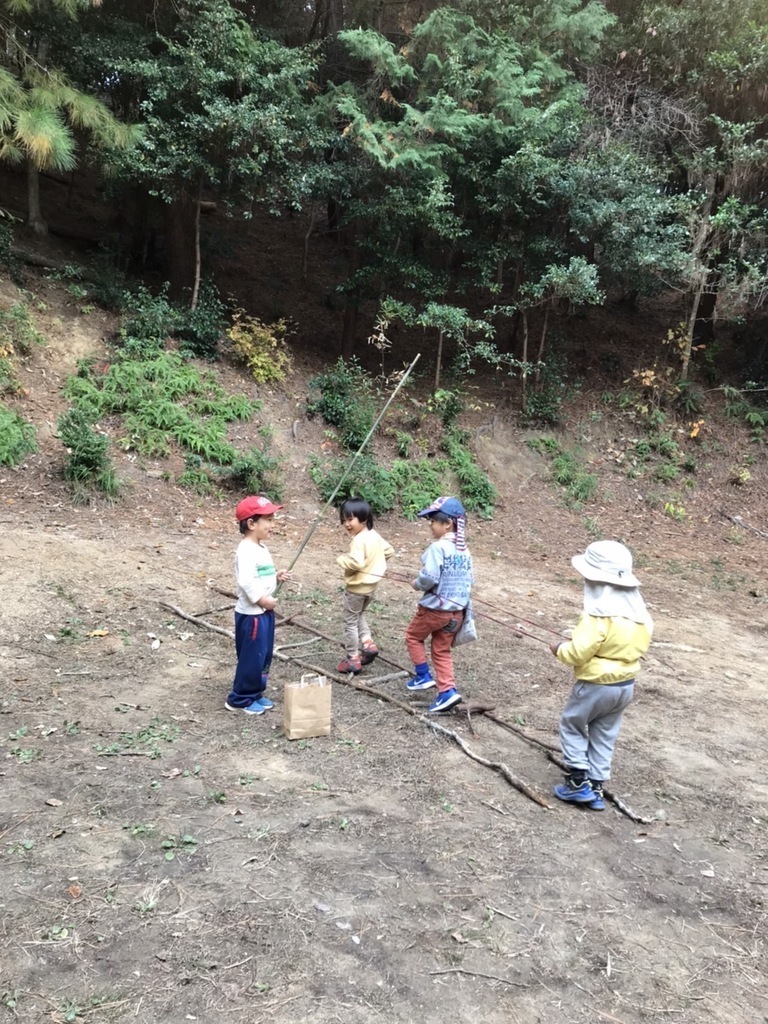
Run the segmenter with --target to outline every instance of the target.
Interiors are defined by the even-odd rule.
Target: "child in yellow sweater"
[[[624,545],[615,541],[600,541],[589,545],[584,554],[573,557],[572,564],[584,579],[583,614],[569,641],[553,643],[550,649],[560,662],[573,668],[576,683],[560,718],[560,740],[567,772],[564,782],[554,787],[554,794],[562,801],[579,804],[598,811],[604,809],[603,783],[609,779],[614,748],[621,724],[623,712],[632,700],[635,680],[642,657],[650,647],[653,622],[638,588],[640,584],[633,572],[632,554]]]
[[[359,674],[364,666],[371,663],[380,652],[373,639],[365,614],[372,600],[377,585],[386,572],[386,560],[394,554],[394,549],[373,527],[373,518],[370,503],[358,498],[350,498],[343,503],[340,509],[340,523],[351,539],[349,553],[338,557],[337,561],[344,571],[345,592],[344,597],[344,638],[347,656],[337,667],[337,671],[344,674]]]

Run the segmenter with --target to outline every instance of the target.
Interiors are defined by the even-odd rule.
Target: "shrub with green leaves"
[[[372,380],[355,359],[347,362],[340,358],[332,368],[316,376],[309,381],[310,395],[306,408],[308,416],[320,415],[325,422],[337,430],[341,444],[349,450],[356,450],[362,443],[375,421],[374,396],[375,392]]]
[[[36,450],[35,431],[33,425],[24,420],[16,411],[0,404],[0,465],[11,466],[17,465],[29,453]]]
[[[265,324],[257,318],[250,316],[242,309],[236,309],[233,314],[231,326],[227,332],[232,352],[236,359],[247,366],[254,380],[258,383],[265,383],[284,380],[291,367],[292,359],[286,343],[289,332],[288,322],[282,319],[272,324]]]
[[[37,329],[26,305],[22,302],[16,302],[6,310],[0,310],[0,349],[11,349],[20,356],[26,356],[30,355],[35,345],[45,345],[45,338]]]
[[[245,396],[228,394],[212,372],[201,370],[185,361],[178,352],[156,351],[141,358],[130,358],[123,349],[113,364],[98,367],[93,360],[84,360],[66,384],[65,395],[88,422],[94,423],[108,415],[122,417],[123,434],[118,443],[124,448],[155,459],[169,455],[175,443],[186,458],[186,467],[177,482],[198,491],[223,483],[255,490],[269,489],[276,494],[280,483],[279,460],[269,455],[267,442],[243,455],[228,440],[229,424],[249,419],[261,405]]]
[[[423,458],[417,461],[395,460],[389,469],[377,463],[372,456],[365,454],[360,456],[336,497],[338,504],[351,497],[360,497],[369,502],[374,512],[380,514],[398,508],[407,516],[411,517],[432,502],[436,496],[446,491],[446,482],[450,469],[447,460]],[[344,459],[322,459],[316,456],[310,458],[310,476],[317,485],[323,501],[328,501],[349,463]]]
[[[446,431],[442,446],[447,453],[450,467],[458,480],[460,497],[468,511],[476,512],[485,518],[491,517],[498,496],[498,492],[486,474],[476,463],[469,445],[469,434],[465,431],[452,427]]]
[[[598,480],[596,476],[584,470],[572,452],[563,449],[553,437],[528,439],[527,443],[530,448],[549,458],[551,462],[553,481],[566,490],[566,504],[578,510],[586,502],[593,498],[597,490]]]
[[[58,434],[68,453],[68,459],[64,468],[64,477],[69,483],[76,498],[81,500],[85,498],[89,488],[94,487],[99,489],[109,496],[115,496],[120,488],[108,453],[109,447],[109,437],[96,431],[93,422],[82,409],[72,408],[58,418]]]

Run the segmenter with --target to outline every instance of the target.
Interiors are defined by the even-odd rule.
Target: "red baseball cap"
[[[282,509],[284,506],[272,502],[266,497],[260,495],[256,496],[250,496],[242,500],[237,506],[235,512],[235,516],[238,522],[248,519],[255,516],[270,515]]]

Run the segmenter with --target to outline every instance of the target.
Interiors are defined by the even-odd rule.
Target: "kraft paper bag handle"
[[[301,675],[299,686],[304,687],[310,685],[324,686],[327,685],[327,680],[325,676],[313,672],[311,673],[305,673]]]

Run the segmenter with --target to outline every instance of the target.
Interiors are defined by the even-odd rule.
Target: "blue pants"
[[[273,611],[267,611],[259,615],[249,615],[235,612],[235,642],[237,657],[237,664],[232,689],[227,699],[227,703],[234,707],[245,708],[262,696],[266,688],[268,675],[272,660],[275,629],[275,617]]]

